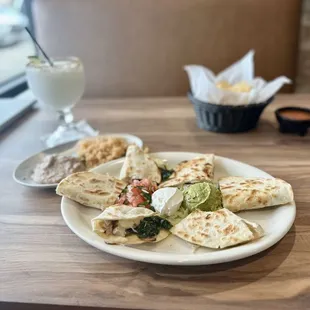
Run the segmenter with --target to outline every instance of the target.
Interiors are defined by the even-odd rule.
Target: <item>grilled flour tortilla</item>
[[[226,209],[221,209],[213,212],[206,212],[198,210],[192,213],[171,229],[171,232],[182,239],[189,242],[201,246],[216,249],[220,249],[251,241],[262,237],[264,233],[261,226],[243,219]]]
[[[122,180],[130,181],[132,179],[142,179],[146,178],[156,182],[160,184],[161,178],[161,174],[159,169],[154,160],[149,155],[144,153],[142,149],[135,145],[131,145],[127,148],[126,157],[124,163],[121,169],[120,176]]]
[[[113,244],[139,244],[147,242],[158,242],[166,238],[169,234],[169,230],[163,229],[158,229],[158,234],[152,236],[147,238],[139,238],[136,229],[141,222],[147,218],[152,221],[152,218],[160,219],[153,211],[142,207],[132,207],[124,205],[115,205],[108,208],[102,213],[91,221],[93,231],[103,238],[106,243]]]
[[[165,182],[160,185],[160,187],[172,187],[181,185],[187,183],[196,183],[214,179],[213,178],[214,174],[214,154],[207,154],[200,157],[195,158],[191,160],[181,162],[175,167],[173,175]]]
[[[59,184],[56,189],[57,194],[68,198],[80,203],[86,206],[95,208],[103,210],[113,204],[114,204],[121,192],[127,186],[126,182],[119,180],[107,174],[100,174],[89,172],[79,172],[73,174],[62,180]]]
[[[285,204],[294,200],[293,193],[291,185],[284,181],[279,179],[269,178],[271,179],[263,178],[254,178],[232,177],[220,178],[219,185],[222,195],[223,203],[223,207],[228,209],[233,212],[237,212],[243,210],[247,210],[256,209]]]

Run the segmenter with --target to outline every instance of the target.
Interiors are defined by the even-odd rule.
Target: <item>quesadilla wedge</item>
[[[237,212],[243,210],[249,210],[263,208],[271,206],[282,205],[293,201],[294,199],[292,188],[290,184],[280,179],[269,178],[255,178],[233,177],[220,178],[219,185],[222,195],[223,207],[228,209],[233,212]]]
[[[214,174],[214,154],[207,154],[200,157],[195,158],[191,160],[181,162],[175,167],[174,172],[169,179],[161,184],[160,187],[175,187],[187,183],[196,183],[206,181],[212,181]]]
[[[107,174],[99,174],[91,172],[79,172],[71,175],[62,180],[58,185],[56,189],[56,193],[61,196],[63,196],[75,201],[85,206],[90,207],[96,208],[102,210],[114,204],[123,190],[127,185],[127,183],[123,181],[117,179]]]
[[[161,174],[159,169],[155,161],[148,154],[144,153],[142,149],[135,145],[131,145],[127,148],[126,157],[120,173],[120,178],[123,180],[129,181],[133,179],[142,179],[146,178],[157,183],[161,183]]]
[[[102,213],[91,221],[93,231],[103,238],[106,243],[111,244],[139,244],[149,242],[155,243],[165,239],[169,234],[169,230],[172,226],[170,222],[156,215],[156,213],[151,210],[141,207],[132,207],[124,205],[115,205],[109,207]]]
[[[216,249],[222,249],[251,241],[262,237],[264,233],[262,227],[259,225],[245,220],[226,209],[221,209],[214,212],[206,212],[198,210],[192,213],[171,229],[171,233],[186,241],[201,246]]]

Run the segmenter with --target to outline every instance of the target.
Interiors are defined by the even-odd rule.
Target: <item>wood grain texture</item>
[[[297,217],[293,228],[278,244],[263,253],[233,263],[199,267],[185,267],[159,266],[131,261],[109,255],[89,246],[73,234],[65,225],[60,214],[60,198],[55,195],[53,190],[38,190],[26,188],[14,183],[12,173],[15,167],[21,160],[42,149],[39,137],[51,131],[57,125],[52,115],[40,110],[35,111],[13,128],[1,135],[0,152],[0,179],[1,187],[0,210],[0,303],[0,309],[30,309],[28,304],[49,304],[55,306],[37,306],[33,309],[56,309],[62,305],[74,306],[131,309],[173,309],[186,310],[191,308],[220,310],[251,309],[308,309],[310,304],[310,180],[310,138],[291,135],[283,135],[278,132],[273,112],[279,106],[293,105],[310,106],[310,95],[288,95],[279,97],[264,113],[258,129],[246,134],[217,134],[205,132],[196,127],[193,109],[186,98],[113,100],[99,100],[84,101],[75,108],[76,118],[85,118],[102,132],[128,132],[140,136],[152,151],[179,151],[212,152],[254,165],[277,177],[283,178],[293,185],[297,206]]]

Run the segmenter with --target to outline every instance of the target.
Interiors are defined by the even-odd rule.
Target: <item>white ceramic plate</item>
[[[238,213],[242,218],[259,223],[265,229],[265,236],[258,240],[242,245],[221,250],[216,250],[201,248],[194,252],[193,246],[186,242],[172,235],[163,241],[155,244],[147,244],[135,246],[107,245],[96,233],[92,232],[90,222],[92,218],[100,214],[100,210],[85,207],[64,197],[61,203],[61,209],[63,217],[66,223],[73,232],[87,243],[105,252],[122,257],[134,260],[158,264],[177,265],[203,265],[220,263],[232,261],[250,256],[260,252],[270,247],[276,243],[288,232],[294,221],[295,217],[296,208],[294,203],[289,204],[282,206],[243,212]],[[222,157],[216,156],[215,163],[215,179],[225,176],[264,177],[271,177],[270,175],[254,167],[237,161]],[[155,155],[163,159],[167,159],[170,167],[173,167],[181,161],[191,159],[202,154],[179,152],[154,153]],[[120,159],[101,165],[93,170],[100,173],[108,173],[118,178],[124,159]]]
[[[16,182],[22,185],[30,187],[41,188],[57,188],[57,183],[49,184],[41,184],[37,183],[32,180],[31,176],[36,165],[41,162],[46,155],[57,154],[72,156],[76,156],[75,152],[74,147],[78,141],[75,141],[67,143],[51,148],[47,149],[32,156],[20,163],[13,173],[13,177]],[[141,147],[143,146],[143,141],[138,137],[133,135],[127,134],[107,134],[101,136],[108,136],[119,137],[125,139],[129,143],[134,143]]]

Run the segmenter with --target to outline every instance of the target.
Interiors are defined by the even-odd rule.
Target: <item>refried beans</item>
[[[36,166],[33,173],[32,178],[36,183],[45,184],[50,184],[59,183],[63,179],[69,175],[73,173],[82,171],[86,170],[85,164],[77,158],[68,156],[58,155],[48,155],[44,157],[43,161]]]

